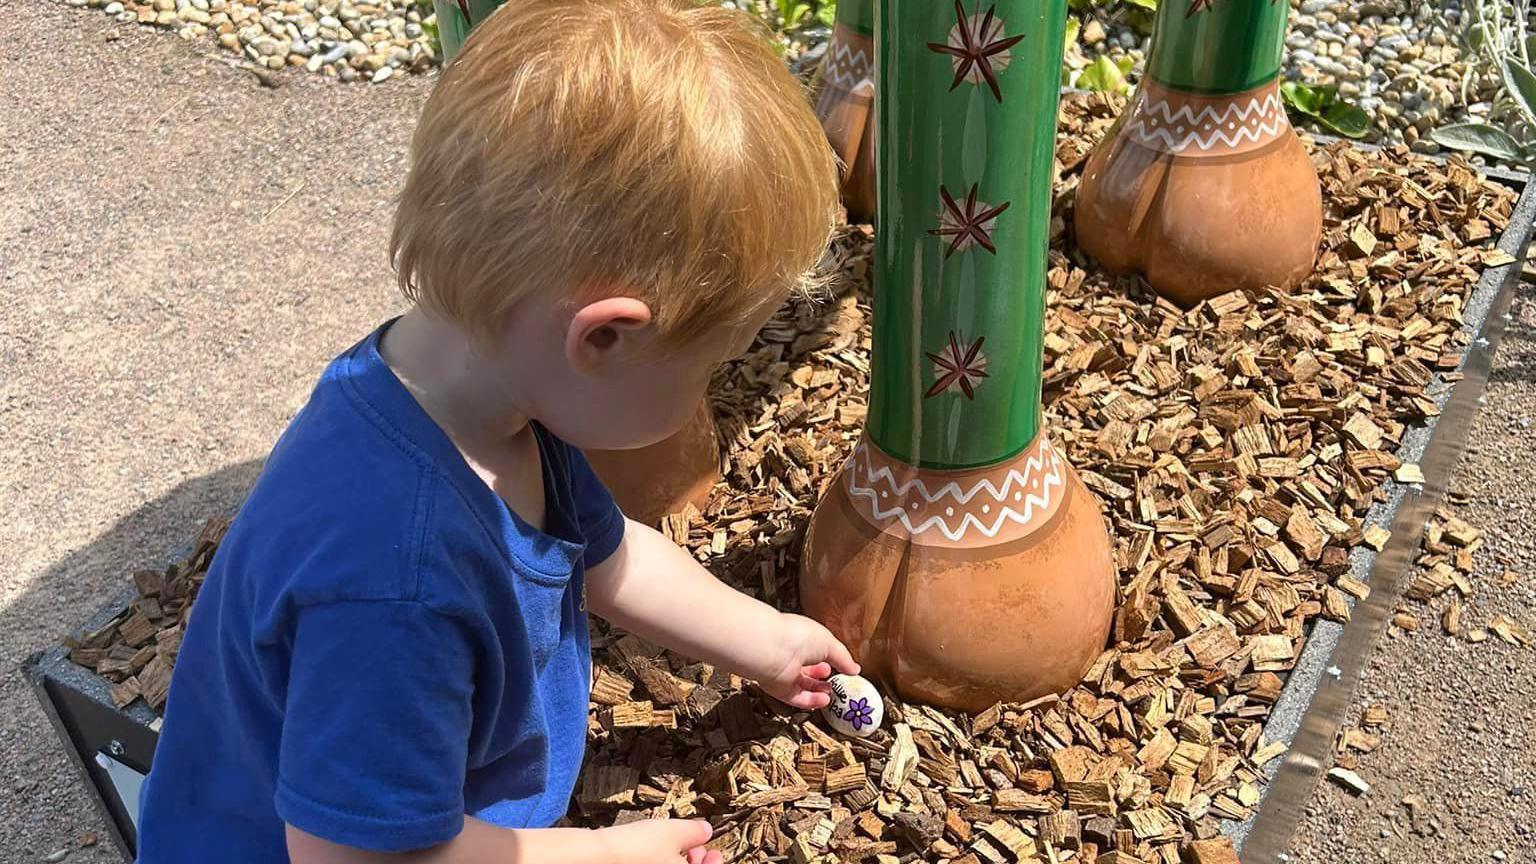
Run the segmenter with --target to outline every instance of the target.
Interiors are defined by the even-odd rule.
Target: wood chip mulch
[[[1046,426],[1105,508],[1115,540],[1120,586],[1112,643],[1074,690],[1028,705],[997,705],[974,717],[888,699],[885,728],[864,741],[834,737],[817,718],[783,708],[742,680],[596,624],[591,749],[571,813],[573,824],[606,825],[657,816],[704,817],[716,825],[715,846],[732,862],[897,861],[1235,864],[1218,821],[1245,819],[1261,798],[1262,767],[1285,749],[1262,738],[1262,727],[1316,617],[1344,621],[1369,587],[1347,575],[1350,549],[1385,544],[1386,536],[1362,521],[1402,465],[1393,454],[1405,428],[1436,416],[1435,396],[1454,383],[1464,343],[1462,309],[1482,269],[1508,260],[1490,244],[1509,222],[1515,195],[1455,159],[1446,167],[1396,151],[1370,155],[1341,145],[1315,152],[1328,212],[1316,275],[1296,293],[1231,293],[1187,312],[1156,300],[1134,279],[1108,277],[1083,260],[1069,241],[1071,195],[1087,151],[1116,118],[1118,100],[1071,96],[1064,105],[1045,347]],[[855,225],[840,232],[826,262],[840,293],[832,302],[795,301],[766,327],[748,357],[720,372],[712,396],[726,446],[725,480],[705,510],[670,516],[662,528],[727,582],[782,608],[795,609],[797,560],[811,509],[857,440],[867,411],[871,231]],[[214,524],[190,559],[165,572],[136,575],[142,597],[109,627],[71,641],[75,660],[107,676],[121,705],[140,696],[158,710],[190,596],[223,527]]]
[[[1487,641],[1491,635],[1510,645],[1527,648],[1536,645],[1536,637],[1526,625],[1501,613],[1495,614],[1481,625],[1473,621],[1467,605],[1477,589],[1475,556],[1484,545],[1484,532],[1459,517],[1450,506],[1440,506],[1426,525],[1421,542],[1421,551],[1403,598],[1392,619],[1394,630],[1413,632],[1421,627],[1421,617],[1425,612],[1438,618],[1440,628],[1445,635],[1476,643]],[[1500,587],[1518,582],[1518,574],[1505,570],[1499,579]]]

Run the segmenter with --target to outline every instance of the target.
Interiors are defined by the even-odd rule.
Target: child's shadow
[[[58,826],[47,833],[48,847],[30,850],[40,855],[54,848],[74,846],[77,838],[93,830],[100,839],[109,836],[64,748],[19,666],[28,655],[58,645],[62,637],[84,625],[100,607],[132,584],[131,571],[167,563],[173,552],[189,542],[208,518],[232,512],[254,482],[262,460],[249,460],[182,483],[160,497],[132,511],[86,545],[72,551],[31,581],[25,590],[0,612],[0,638],[11,668],[0,679],[0,739],[8,752],[27,756],[17,763],[28,766],[11,782],[0,788],[0,808],[22,823]],[[112,844],[102,841],[71,856],[87,856],[85,860],[116,860]]]
[[[745,357],[717,371],[708,394],[722,446],[722,476],[700,518],[689,521],[685,537],[677,518],[665,526],[674,539],[694,551],[717,576],[752,595],[784,609],[796,609],[794,583],[804,533],[817,501],[861,433],[867,404],[870,325],[869,251],[873,241],[868,225],[840,228],[819,270],[822,284],[812,296],[794,296],[763,328]]]

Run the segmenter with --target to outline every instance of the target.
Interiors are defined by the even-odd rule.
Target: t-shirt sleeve
[[[462,830],[463,794],[472,711],[474,647],[465,625],[416,601],[379,600],[342,602],[305,607],[297,615],[281,737],[275,807],[281,819],[304,832],[341,845],[382,852],[408,851],[448,842]]]
[[[624,538],[625,518],[609,491],[597,476],[580,450],[568,446],[572,491],[577,517],[586,545],[583,561],[585,567],[592,568],[606,560],[615,552]]]

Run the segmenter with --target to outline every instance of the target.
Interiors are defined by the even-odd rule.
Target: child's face
[[[716,366],[743,354],[774,310],[771,305],[741,326],[721,326],[680,347],[659,345],[645,305],[626,297],[585,306],[566,330],[561,362],[534,374],[537,379],[526,383],[534,390],[534,416],[560,438],[581,449],[621,450],[649,446],[682,429],[698,409]],[[585,313],[603,306],[590,316]]]

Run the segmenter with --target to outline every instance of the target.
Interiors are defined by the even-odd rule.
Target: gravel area
[[[1437,613],[1449,598],[1441,598],[1432,609],[1411,602],[1406,606],[1424,622],[1413,634],[1391,627],[1370,660],[1347,716],[1355,724],[1367,706],[1385,707],[1389,717],[1379,748],[1359,757],[1358,773],[1372,788],[1360,797],[1326,780],[1315,793],[1293,846],[1294,860],[1444,864],[1527,860],[1536,842],[1536,651],[1491,638],[1477,644],[1443,634]],[[1531,432],[1536,410],[1536,284],[1522,284],[1466,453],[1450,489],[1468,499],[1456,514],[1485,532],[1486,544],[1477,554],[1473,596],[1463,605],[1465,627],[1481,627],[1499,613],[1530,627],[1536,624],[1536,544],[1528,524],[1536,508],[1536,447]],[[1505,583],[1505,572],[1518,574],[1513,582]]]
[[[1461,41],[1463,0],[1290,0],[1293,10],[1286,42],[1285,75],[1310,84],[1338,84],[1339,93],[1372,115],[1377,138],[1388,143],[1405,142],[1419,153],[1437,153],[1441,148],[1427,137],[1432,129],[1453,123],[1488,120],[1501,79],[1468,67]],[[186,40],[210,39],[252,64],[270,70],[300,68],[344,81],[386,82],[398,72],[427,72],[437,67],[436,20],[430,0],[64,0],[68,5],[100,10],[120,24],[174,32]],[[1134,81],[1150,44],[1148,12],[1123,1],[1088,8],[1076,50],[1085,61],[1101,54],[1132,59]],[[811,21],[792,34],[780,35],[787,63],[798,72],[808,72],[822,57],[830,30]],[[776,5],[766,0],[721,0],[723,5],[747,8],[775,26],[782,25]]]
[[[437,66],[436,45],[431,33],[435,23],[430,0],[382,0],[366,4],[349,0],[65,0],[68,6],[99,9],[118,23],[172,31],[188,41],[210,36],[223,48],[242,54],[250,62],[274,71],[294,66],[346,81],[365,79],[377,83],[388,80],[396,70],[427,71]]]
[[[0,789],[0,862],[36,862],[74,846],[83,833],[103,831],[80,782],[17,667],[29,653],[54,642],[126,583],[129,566],[157,561],[194,534],[204,517],[240,500],[274,438],[303,400],[325,361],[400,306],[384,252],[393,195],[402,179],[408,134],[432,78],[415,76],[388,88],[337,87],[314,76],[288,76],[276,91],[196,51],[193,46],[51,0],[0,0],[0,160],[10,168],[0,173],[0,429],[0,651],[0,751],[8,754]],[[116,860],[104,841],[69,856],[68,861]]]
[[[1461,40],[1463,0],[1292,0],[1283,71],[1288,78],[1310,84],[1337,84],[1341,95],[1372,115],[1378,139],[1388,143],[1406,142],[1418,153],[1437,153],[1441,148],[1426,137],[1433,128],[1460,122],[1486,121],[1500,83],[1498,77],[1469,70]],[[1132,57],[1137,75],[1150,40],[1131,25],[1130,17],[1142,14],[1123,5],[1101,7],[1097,22],[1085,25],[1079,41],[1088,60],[1099,54]]]

